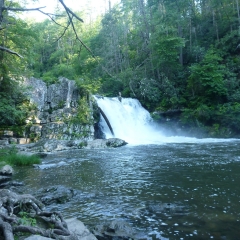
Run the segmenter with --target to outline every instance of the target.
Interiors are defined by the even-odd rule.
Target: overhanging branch
[[[73,17],[74,17],[78,20],[82,22],[84,21],[75,14],[64,4],[63,0],[59,0],[60,4],[61,3],[65,10],[67,14],[69,19],[69,23],[66,29],[71,25],[77,40],[81,43],[84,48],[90,53],[93,58],[97,60],[98,63],[99,61],[91,50],[81,39],[78,35],[74,24],[73,21]],[[114,78],[104,66],[102,66],[103,70],[111,77]]]
[[[9,49],[5,47],[1,46],[0,45],[0,50],[3,51],[7,52],[11,54],[13,54],[21,58],[23,58],[23,56],[22,56],[16,52]]]
[[[67,14],[69,19],[69,23],[67,27],[66,30],[69,26],[70,25],[71,25],[77,39],[87,50],[93,57],[95,57],[91,50],[87,47],[79,37],[76,31],[73,21],[73,17],[74,17],[78,18],[76,19],[82,22],[84,21],[75,14],[64,4],[63,0],[59,0],[60,2],[63,6]]]
[[[38,11],[43,8],[45,8],[45,5],[44,7],[32,8],[26,9],[28,8],[18,8],[6,7],[2,7],[2,10],[5,11],[5,10],[10,11]]]

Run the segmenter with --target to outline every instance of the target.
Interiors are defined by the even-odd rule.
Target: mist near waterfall
[[[114,137],[122,139],[132,145],[153,144],[176,143],[188,142],[190,143],[203,142],[209,142],[232,141],[229,139],[220,139],[208,138],[200,139],[192,137],[179,136],[169,135],[165,129],[155,123],[151,117],[150,113],[143,107],[137,99],[129,98],[121,98],[121,102],[117,97],[113,98],[103,97],[95,97],[98,105],[104,113],[109,121],[113,130],[114,136],[111,132],[103,116],[101,115],[100,123],[101,129],[105,135],[107,139]]]

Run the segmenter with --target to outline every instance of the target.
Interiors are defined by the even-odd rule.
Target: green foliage
[[[31,74],[27,66],[32,64],[33,57],[35,56],[35,52],[32,46],[36,40],[36,35],[34,31],[33,31],[28,23],[24,21],[20,18],[16,17],[16,14],[8,14],[7,11],[4,11],[3,18],[0,23],[1,28],[0,29],[0,37],[1,41],[0,45],[9,49],[25,57],[21,58],[13,54],[10,54],[6,52],[0,51],[0,69],[1,69],[4,69],[4,75],[5,77],[11,75],[11,78],[16,78],[21,75],[27,75]],[[17,7],[20,5],[12,0],[10,4],[11,7],[15,6]],[[0,70],[0,71],[0,76],[3,72]]]
[[[23,113],[20,109],[16,109],[16,107],[12,104],[11,100],[7,99],[2,99],[0,103],[0,125],[9,125],[18,124],[22,124],[25,116],[24,111]]]
[[[21,211],[21,212],[18,213],[18,214],[20,217],[18,224],[28,226],[36,226],[37,224],[37,222],[35,218],[31,217],[31,215],[29,213]]]
[[[185,109],[183,115],[182,113],[182,118],[183,122],[187,123],[187,122],[191,123],[195,125],[199,125],[199,122],[206,124],[210,123],[214,114],[214,109],[206,105],[203,104],[193,109]]]
[[[217,116],[218,115],[217,121],[222,125],[220,126],[225,126],[231,129],[235,132],[239,134],[240,134],[240,104],[239,102],[235,102],[233,103],[226,103],[222,105],[221,104],[218,108]]]
[[[212,137],[230,137],[235,136],[240,134],[240,104],[236,102],[234,103],[230,103],[220,104],[216,106],[212,106],[210,107],[206,105],[201,105],[194,109],[185,109],[181,117],[182,122],[190,126],[201,127],[205,129]]]
[[[89,103],[87,99],[87,97],[83,97],[79,100],[78,104],[77,111],[76,115],[71,118],[70,122],[73,124],[78,124],[87,125],[92,123],[93,121],[90,106],[89,108]]]
[[[14,146],[10,148],[0,149],[0,162],[4,162],[11,165],[22,166],[28,166],[34,164],[38,164],[40,163],[40,159],[38,156],[34,155],[28,155],[18,154],[17,150]]]
[[[45,73],[43,73],[42,78],[46,83],[51,84],[52,84],[57,82],[58,77],[63,76],[69,79],[73,79],[75,75],[74,69],[73,66],[69,66],[64,64],[58,64],[54,66],[53,66],[51,70]]]
[[[158,35],[158,38],[153,42],[154,54],[154,55],[157,66],[159,66],[163,72],[167,70],[166,68],[171,68],[175,69],[177,64],[178,64],[179,58],[179,49],[185,45],[184,39],[180,38],[180,37],[164,35],[162,34],[163,35]]]
[[[101,79],[93,79],[86,76],[83,76],[83,78],[78,77],[74,79],[79,89],[81,95],[84,96],[89,96],[89,94],[93,94],[97,93],[101,86]]]
[[[34,105],[32,105],[24,94],[24,90],[20,83],[19,79],[12,79],[5,75],[0,82],[0,100],[1,98],[0,105],[0,126],[4,126],[21,125],[25,124],[25,121],[31,109],[34,109]]]
[[[145,107],[152,111],[157,110],[185,109],[182,118],[186,123],[197,125],[205,125],[208,130],[217,134],[228,134],[232,131],[239,132],[239,126],[238,104],[240,100],[240,58],[239,35],[239,10],[236,1],[218,0],[193,1],[188,0],[168,1],[151,0],[145,1],[129,1],[122,1],[120,5],[112,7],[106,14],[95,21],[86,21],[84,25],[74,20],[76,32],[84,44],[88,46],[88,50],[84,48],[82,43],[77,40],[74,32],[61,26],[68,24],[64,14],[60,12],[54,19],[57,24],[50,20],[29,23],[17,17],[17,13],[12,14],[8,11],[4,11],[4,19],[1,23],[0,37],[2,45],[25,56],[22,60],[15,55],[0,51],[0,125],[23,125],[30,109],[27,99],[22,96],[20,87],[17,83],[19,75],[34,76],[44,79],[48,84],[55,83],[60,76],[76,80],[81,96],[85,97],[84,101],[79,103],[79,111],[77,118],[84,123],[89,122],[87,100],[90,94],[99,93],[108,96],[116,96],[120,91],[124,97],[137,97]],[[5,4],[18,7],[21,5],[16,1],[5,1]],[[84,18],[88,12],[77,13]]]
[[[222,59],[214,48],[209,49],[204,58],[199,64],[195,64],[190,67],[190,71],[191,73],[188,79],[188,88],[192,94],[192,102],[195,106],[201,104],[206,104],[210,105],[223,102],[224,98],[227,94],[226,83],[224,77],[226,71],[225,66],[221,63]]]
[[[86,141],[82,141],[84,142],[80,142],[78,145],[78,148],[82,149],[83,148],[87,146],[87,142]]]
[[[101,90],[99,91],[101,91],[103,95],[111,97],[114,96],[118,96],[120,91],[121,92],[122,92],[124,88],[122,81],[121,81],[118,79],[113,79],[109,80],[108,78],[105,78],[102,84]]]

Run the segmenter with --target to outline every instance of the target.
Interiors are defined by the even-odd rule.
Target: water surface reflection
[[[31,193],[41,188],[46,188],[50,185],[63,185],[81,191],[81,197],[69,203],[54,206],[56,210],[62,211],[65,217],[76,216],[91,227],[102,221],[120,218],[129,222],[137,231],[146,233],[150,239],[166,238],[171,239],[240,239],[239,221],[240,217],[239,209],[240,203],[239,195],[240,191],[239,185],[240,179],[240,160],[239,141],[225,141],[227,142],[199,143],[171,143],[160,145],[128,146],[116,149],[96,150],[80,150],[69,152],[62,152],[50,155],[43,160],[42,169],[20,168],[15,175],[15,180],[24,181],[25,185],[23,190]]]

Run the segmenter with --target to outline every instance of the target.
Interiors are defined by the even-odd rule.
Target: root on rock
[[[16,193],[6,189],[0,189],[0,236],[4,236],[4,240],[14,240],[14,235],[16,234],[20,235],[24,233],[35,234],[56,239],[63,240],[77,239],[74,234],[70,233],[68,229],[67,225],[63,218],[61,214],[57,212],[43,212],[44,205],[38,200],[30,194],[24,194],[20,195]],[[37,221],[36,219],[40,219],[52,228],[44,228],[37,225]],[[32,225],[28,223],[27,219],[35,219],[34,224]],[[25,217],[21,216],[22,212],[26,213]],[[25,218],[24,221],[21,219]],[[27,224],[22,224],[25,222]]]

